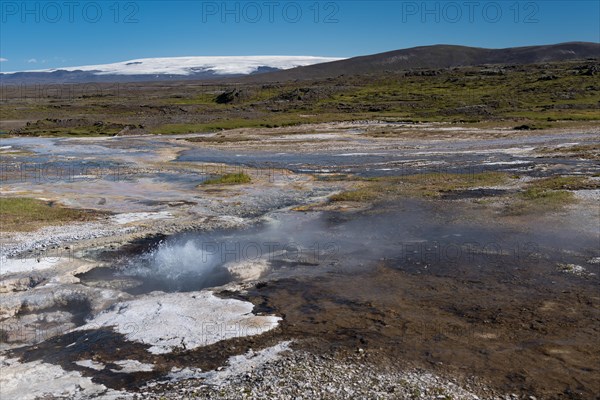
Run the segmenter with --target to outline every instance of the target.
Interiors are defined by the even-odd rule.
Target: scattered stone
[[[421,371],[397,371],[383,370],[369,363],[323,357],[302,351],[286,351],[289,341],[255,353],[251,352],[244,355],[231,358],[227,367],[218,372],[212,371],[195,378],[154,385],[136,399],[152,400],[181,399],[181,393],[192,393],[200,399],[322,399],[449,399],[474,400],[482,398],[491,399],[499,399],[489,388],[479,385],[471,385],[481,392],[486,389],[487,396],[482,397],[468,389],[433,374]]]
[[[558,264],[558,266],[559,270],[566,273],[570,273],[579,276],[594,276],[595,274],[588,271],[582,266],[574,264]]]

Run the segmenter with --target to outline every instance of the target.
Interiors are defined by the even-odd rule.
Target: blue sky
[[[66,0],[25,2],[0,0],[0,70],[9,71],[107,63],[149,57],[231,55],[309,55],[350,57],[409,47],[442,43],[494,48],[576,41],[600,42],[600,0],[580,1],[501,1],[469,0],[447,1],[297,1],[275,0],[240,1],[102,1]]]

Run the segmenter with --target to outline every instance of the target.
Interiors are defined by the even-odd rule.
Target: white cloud
[[[30,59],[26,62],[31,63],[37,63],[37,59],[33,58]]]
[[[1,58],[0,56],[0,62],[5,62],[9,60],[5,58]]]

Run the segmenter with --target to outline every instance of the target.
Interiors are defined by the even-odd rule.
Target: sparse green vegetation
[[[480,187],[486,187],[498,185],[506,182],[509,178],[506,174],[498,172],[484,172],[472,174],[444,173],[431,173],[401,176],[385,177],[362,180],[360,188],[351,190],[331,196],[330,201],[346,201],[369,202],[373,200],[403,196],[432,197],[438,197],[444,192]]]
[[[243,173],[232,173],[226,174],[213,178],[208,179],[203,182],[204,185],[229,185],[244,184],[251,183],[251,178],[248,174],[241,172]]]
[[[24,130],[19,134],[26,136],[35,136],[58,137],[62,137],[69,136],[78,137],[85,136],[83,137],[100,136],[114,136],[122,129],[112,128],[102,129],[97,127],[89,126],[80,126],[82,127],[68,128],[32,128]]]
[[[562,157],[568,157],[585,159],[600,160],[600,145],[595,143],[590,144],[581,144],[570,146],[551,148],[546,147],[539,150],[541,153],[550,154],[558,154]]]
[[[600,188],[600,183],[596,181],[593,181],[584,176],[553,176],[548,178],[544,178],[534,181],[531,185],[531,190],[572,190],[595,189]]]
[[[168,124],[162,125],[152,130],[152,134],[177,134],[196,133],[200,133],[209,131],[204,124],[193,124]]]
[[[293,126],[309,123],[317,123],[330,122],[344,120],[358,120],[368,118],[368,115],[363,114],[352,116],[348,115],[344,116],[332,113],[324,113],[316,115],[305,116],[294,113],[277,114],[271,113],[263,115],[257,112],[255,117],[241,118],[233,118],[228,114],[226,114],[216,120],[204,123],[180,124],[165,124],[152,129],[151,133],[156,134],[173,134],[200,133],[221,131],[242,128],[273,128]]]
[[[500,172],[483,172],[472,174],[444,173],[433,173],[364,179],[356,177],[346,177],[342,180],[354,180],[358,186],[353,189],[339,193],[330,197],[330,202],[370,202],[401,197],[414,197],[437,198],[446,193],[471,189],[491,187],[505,184],[519,177]],[[600,187],[600,183],[581,176],[555,176],[536,180],[528,184],[524,190],[515,196],[511,196],[513,201],[507,209],[509,214],[517,214],[540,211],[555,211],[575,201],[575,197],[570,190],[595,189]],[[485,204],[490,201],[478,199],[474,203]]]
[[[509,214],[522,214],[536,212],[541,212],[556,211],[561,209],[565,206],[574,203],[576,200],[574,194],[568,190],[576,190],[596,188],[600,187],[599,183],[588,180],[586,177],[576,176],[555,176],[536,180],[532,182],[517,196],[516,201],[509,206],[507,210]]]
[[[399,182],[403,183],[405,187],[405,192],[427,197],[436,197],[445,192],[459,190],[465,190],[471,188],[496,186],[505,183],[508,179],[506,173],[496,172],[467,173],[463,174],[441,172],[443,173],[431,173],[405,176],[397,178]]]
[[[95,219],[100,213],[93,211],[79,210],[64,208],[52,202],[43,201],[29,198],[0,198],[1,231],[5,232],[14,231],[31,231],[43,226],[56,224],[60,224],[75,221],[87,221]]]
[[[545,190],[538,188],[529,188],[521,194],[522,198],[529,201],[534,201],[541,205],[548,206],[561,205],[568,201],[572,200],[573,196],[571,192],[560,190],[556,191],[552,190]]]
[[[375,188],[371,186],[363,188],[349,191],[342,192],[334,195],[330,197],[330,201],[337,202],[347,201],[352,202],[368,202],[376,199],[379,195],[375,192]]]
[[[358,76],[346,75],[324,80],[291,81],[272,84],[199,85],[192,83],[182,83],[172,90],[165,91],[161,84],[123,85],[118,92],[108,86],[102,96],[87,95],[84,85],[75,85],[66,98],[61,98],[60,93],[41,96],[37,93],[6,98],[0,111],[0,119],[31,121],[30,125],[12,131],[18,135],[112,135],[129,125],[135,126],[147,133],[164,134],[178,134],[214,131],[247,127],[277,127],[311,123],[365,119],[380,119],[392,121],[443,122],[466,124],[484,124],[491,122],[512,128],[538,129],[595,123],[599,118],[600,87],[596,76],[578,73],[593,66],[594,61],[569,61],[541,65],[499,66],[496,74],[477,67],[389,72]],[[54,119],[61,122],[53,125]]]

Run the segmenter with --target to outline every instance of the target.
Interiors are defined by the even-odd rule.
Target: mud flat
[[[443,124],[395,124],[367,121],[271,129],[241,129],[222,133],[228,140],[207,140],[212,134],[160,137],[140,136],[108,138],[2,138],[2,199],[37,199],[34,206],[86,211],[84,221],[78,213],[60,213],[61,223],[47,222],[28,231],[3,231],[0,272],[0,398],[5,399],[38,398],[349,398],[573,398],[596,398],[599,386],[600,290],[600,197],[597,128],[524,132],[502,128],[459,129]]]

